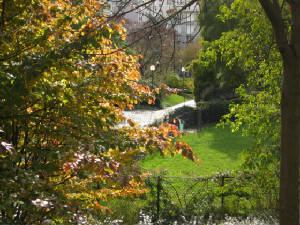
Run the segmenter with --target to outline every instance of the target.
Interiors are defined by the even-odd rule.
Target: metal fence
[[[260,184],[254,184],[255,177],[251,176],[240,176],[221,175],[212,177],[177,177],[155,176],[146,178],[146,183],[149,189],[148,202],[151,213],[154,217],[154,222],[163,219],[174,220],[178,221],[178,216],[185,219],[197,216],[207,218],[212,215],[216,217],[225,215],[240,216],[252,214],[259,212],[270,213],[275,214],[278,209],[278,186],[273,184],[273,188],[267,187],[258,187]]]

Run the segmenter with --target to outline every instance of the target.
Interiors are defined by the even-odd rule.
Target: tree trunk
[[[299,24],[299,2],[294,4],[292,15],[292,33],[289,47],[291,50],[292,55],[283,55],[284,71],[284,76],[282,90],[281,113],[281,152],[280,185],[280,225],[300,225],[300,210],[299,206],[300,202],[300,168],[299,164],[300,158],[300,75],[299,40],[300,33]]]
[[[299,26],[300,22],[299,13],[299,0],[285,0],[289,5],[292,17],[291,31],[288,35],[282,15],[282,9],[278,0],[259,0],[264,10],[272,25],[278,47],[283,59],[284,73],[282,89],[281,110],[281,157],[280,161],[281,165],[280,172],[280,225],[300,225],[300,168],[299,164],[300,158],[300,72],[299,43],[300,31]]]
[[[300,138],[300,119],[299,115],[300,103],[300,94],[299,87],[300,83],[299,64],[299,56],[298,61],[294,60],[290,60],[290,62],[286,63],[284,71],[284,80],[282,90],[281,113],[281,157],[280,180],[280,225],[300,225],[299,216],[299,178]]]

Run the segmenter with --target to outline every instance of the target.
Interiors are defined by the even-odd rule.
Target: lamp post
[[[182,70],[183,82],[183,88],[184,90],[184,85],[185,73],[186,71],[184,67],[182,67],[181,72]]]
[[[182,71],[183,81],[183,93],[184,91],[184,85],[185,73],[185,69],[183,66],[181,70]],[[184,103],[185,101],[185,95],[183,95],[184,99]]]
[[[159,65],[160,67],[160,62],[158,61],[156,61],[156,69],[160,69],[160,68]],[[159,71],[158,70],[158,72],[159,72]]]
[[[150,65],[150,71],[152,71],[152,89],[154,86],[154,77],[155,65]]]

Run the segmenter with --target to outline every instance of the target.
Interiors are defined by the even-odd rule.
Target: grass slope
[[[182,96],[176,94],[172,94],[170,95],[169,95],[164,98],[163,97],[162,104],[163,108],[168,107],[184,102],[186,99]]]
[[[192,162],[186,159],[183,159],[181,155],[177,155],[174,157],[167,155],[163,157],[158,153],[151,154],[141,161],[142,168],[149,170],[160,171],[164,170],[167,172],[167,176],[183,177],[198,176],[208,176],[216,174],[218,172],[228,171],[237,169],[241,161],[241,154],[244,149],[251,146],[253,142],[250,137],[243,137],[239,132],[235,133],[232,133],[229,127],[221,128],[217,128],[214,126],[209,126],[198,133],[189,133],[185,136],[182,139],[191,146],[196,155],[202,160],[199,166]]]

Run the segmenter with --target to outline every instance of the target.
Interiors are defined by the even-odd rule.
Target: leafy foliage
[[[219,17],[223,20],[235,18],[238,22],[234,30],[224,33],[217,42],[223,57],[229,66],[237,64],[247,73],[247,83],[239,87],[236,92],[240,97],[242,102],[237,104],[232,104],[230,108],[230,113],[224,117],[224,122],[231,125],[233,131],[241,129],[244,135],[255,137],[255,145],[244,152],[244,156],[242,168],[247,173],[256,173],[256,179],[251,181],[251,187],[255,187],[261,191],[265,191],[269,188],[275,191],[278,196],[279,176],[280,130],[280,111],[282,72],[282,60],[279,52],[274,43],[272,29],[270,24],[263,14],[263,10],[258,3],[251,1],[243,1],[235,0],[230,7],[222,7],[222,13]]]
[[[222,221],[228,217],[243,218],[252,216],[264,218],[264,220],[277,220],[278,198],[278,189],[257,189],[256,185],[250,186],[246,183],[251,182],[255,179],[255,174],[249,174],[230,172],[224,172],[211,177],[168,177],[161,175],[154,177],[150,177],[145,181],[149,187],[149,194],[147,194],[147,206],[142,211],[149,215],[153,215],[152,220],[157,221],[159,218],[159,223],[164,224],[172,224],[176,221],[179,223],[190,223],[211,224]]]
[[[226,116],[227,122],[231,124],[234,132],[242,126],[245,135],[250,135],[256,138],[259,145],[264,144],[266,145],[279,144],[280,114],[280,92],[282,69],[282,63],[280,55],[276,47],[273,42],[273,37],[270,24],[262,14],[262,10],[259,5],[250,1],[235,1],[230,8],[225,7],[222,9],[223,13],[222,19],[227,19],[232,17],[239,18],[240,23],[235,30],[223,34],[219,41],[219,45],[223,52],[222,57],[226,59],[228,64],[239,64],[248,74],[248,78],[247,85],[243,85],[238,88],[237,92],[241,98],[243,103],[232,105],[230,114]],[[249,26],[244,26],[247,20]],[[231,45],[229,49],[228,45],[229,41]],[[235,118],[231,121],[232,116]]]
[[[198,74],[195,78],[195,96],[205,98],[209,98],[208,89],[215,90],[214,87],[216,83],[222,84],[222,78],[225,82],[224,85],[228,87],[234,88],[236,94],[241,100],[231,105],[229,114],[224,117],[223,125],[228,123],[234,132],[241,129],[244,135],[251,136],[255,139],[255,144],[244,152],[243,157],[242,170],[246,173],[256,174],[255,179],[251,179],[249,189],[255,188],[263,193],[268,188],[275,190],[275,194],[278,196],[280,137],[280,109],[282,74],[283,70],[282,63],[282,59],[275,43],[271,24],[265,16],[264,11],[259,3],[251,0],[235,0],[225,4],[220,5],[219,12],[215,12],[216,18],[224,24],[232,24],[233,26],[212,38],[210,42],[205,42],[204,47],[205,51],[201,51],[199,60],[194,61],[192,68]],[[283,12],[286,12],[288,26],[289,16],[288,10],[284,4]],[[204,35],[209,35],[208,30]],[[219,74],[219,82],[216,78],[217,73],[217,79]]]
[[[225,22],[220,20],[217,16],[220,12],[220,8],[223,4],[224,5],[230,6],[233,1],[234,0],[224,0],[210,1],[202,0],[200,1],[201,9],[202,14],[199,14],[199,21],[202,26],[201,27],[201,34],[202,38],[206,41],[211,42],[219,38],[222,34],[222,33],[232,29],[234,26],[234,18],[233,20],[229,20]]]
[[[164,153],[170,150],[174,155],[178,150],[191,159],[196,159],[189,148],[183,144],[178,144],[174,147],[171,143],[172,136],[180,135],[176,127],[168,124],[155,128],[140,129],[133,121],[129,121],[130,127],[117,128],[117,124],[123,120],[122,111],[126,108],[133,108],[134,104],[147,99],[150,103],[154,101],[154,93],[158,93],[159,89],[152,90],[147,86],[143,86],[137,83],[139,79],[137,57],[127,54],[119,47],[126,37],[125,30],[121,24],[107,20],[103,13],[105,5],[98,1],[73,1],[65,0],[45,1],[31,1],[23,0],[13,1],[1,0],[0,69],[0,126],[3,130],[1,134],[0,169],[0,222],[12,224],[75,224],[79,221],[93,220],[103,213],[111,211],[103,206],[103,202],[117,197],[132,197],[146,192],[136,158],[142,152],[159,150]]]
[[[183,89],[189,89],[189,90],[193,89],[193,82],[192,78],[185,78],[183,81],[183,78],[181,78],[175,73],[172,72],[165,75],[165,81],[166,83],[169,87]]]
[[[194,92],[196,101],[210,100],[218,98],[223,98],[232,97],[234,93],[234,89],[244,82],[246,77],[244,72],[238,65],[234,64],[230,66],[226,64],[226,60],[222,59],[222,51],[216,42],[222,35],[228,31],[233,30],[236,25],[236,18],[231,18],[226,20],[221,20],[218,16],[222,5],[231,6],[232,0],[204,1],[201,1],[201,14],[199,17],[200,27],[201,25],[202,47],[198,59],[194,60],[191,65],[194,76],[195,89]]]

